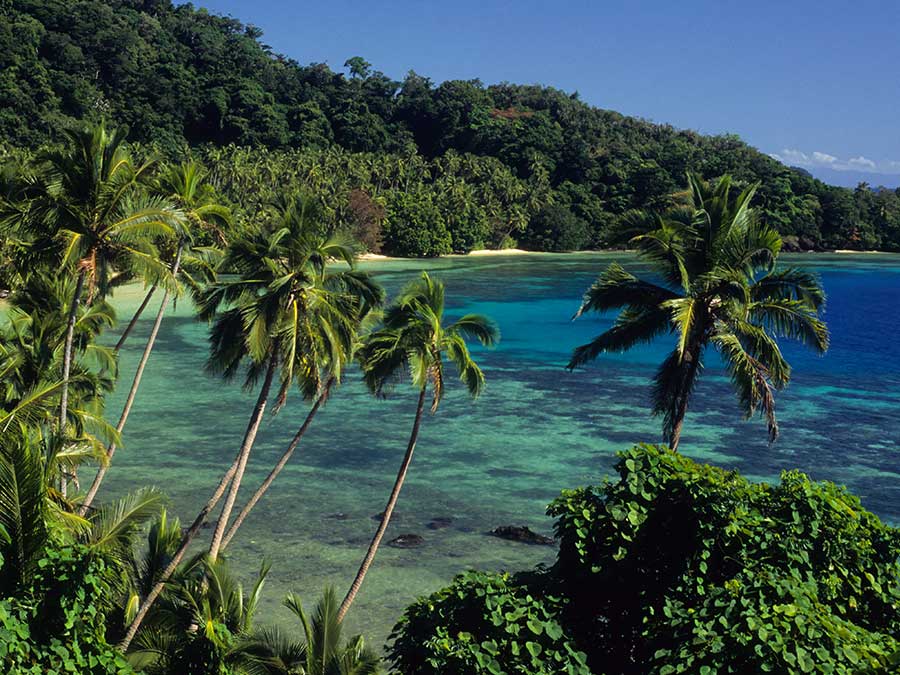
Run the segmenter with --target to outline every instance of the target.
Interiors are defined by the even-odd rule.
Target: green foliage
[[[342,624],[338,619],[339,604],[333,588],[327,587],[311,616],[305,611],[299,598],[291,592],[283,603],[297,619],[302,632],[302,640],[296,640],[280,627],[267,627],[256,630],[238,643],[233,652],[233,660],[242,672],[252,675],[377,675],[382,672],[378,655],[372,649],[367,647],[361,636],[355,636],[346,640],[342,639]]]
[[[530,190],[526,212],[488,210],[453,219],[450,203],[439,204],[453,251],[479,244],[509,243],[542,206],[559,201],[589,223],[592,246],[602,242],[602,228],[635,209],[665,209],[687,170],[711,178],[731,173],[740,184],[761,183],[755,202],[768,222],[800,248],[900,248],[900,192],[861,186],[856,190],[828,186],[759,152],[732,135],[706,136],[590,107],[571,94],[541,86],[507,84],[485,86],[478,80],[445,82],[439,85],[411,71],[401,83],[387,77],[359,55],[347,59],[348,76],[320,64],[300,65],[261,44],[261,30],[231,18],[167,0],[81,0],[77,2],[31,1],[0,4],[0,138],[15,146],[35,148],[59,137],[74,121],[110,116],[130,128],[131,138],[179,159],[187,147],[235,145],[315,153],[337,148],[392,163],[396,160],[439,161],[452,154],[471,154],[496,163],[524,184],[546,181],[546,190]],[[485,214],[492,232],[487,239],[472,232],[483,228]],[[432,251],[446,246],[446,237],[438,237],[440,245],[427,241]],[[268,184],[284,186],[285,174]]]
[[[0,662],[3,672],[19,675],[44,675],[48,673],[79,675],[127,675],[133,672],[122,654],[107,643],[105,619],[116,572],[103,558],[80,546],[47,548],[36,564],[28,586],[13,597],[0,600]]]
[[[413,193],[404,193],[391,194],[388,204],[387,217],[383,228],[385,249],[402,256],[417,257],[438,256],[452,252],[452,239],[442,215],[428,192]]]
[[[456,577],[452,585],[410,606],[394,630],[390,655],[398,672],[408,675],[498,675],[502,673],[525,675],[590,675],[585,654],[579,651],[560,623],[561,601],[509,575],[471,572]]]
[[[588,224],[569,209],[560,205],[551,205],[545,207],[531,218],[527,227],[520,240],[520,245],[530,250],[545,251],[570,251],[582,249],[589,243],[591,236]]]
[[[554,517],[561,548],[555,570],[568,601],[567,620],[596,667],[610,672],[671,673],[762,672],[793,673],[852,673],[882,666],[899,645],[895,637],[900,626],[900,594],[898,588],[900,533],[863,509],[857,498],[831,483],[814,483],[798,472],[785,472],[777,485],[750,483],[736,473],[700,464],[661,447],[641,446],[620,454],[618,482],[566,492],[548,508]]]
[[[664,447],[641,445],[619,455],[618,480],[565,492],[550,505],[560,547],[555,566],[518,576],[470,573],[457,578],[452,585],[410,606],[394,633],[390,655],[399,673],[503,673],[590,672],[611,675],[670,675],[676,673],[887,673],[900,662],[900,530],[883,524],[843,488],[827,482],[813,482],[797,471],[784,472],[778,484],[751,483],[735,472],[696,463]],[[578,670],[583,659],[585,653],[590,669]],[[528,651],[527,641],[541,645]]]
[[[777,343],[778,338],[793,339],[822,354],[829,345],[828,329],[821,317],[826,295],[816,277],[799,269],[776,267],[783,241],[776,231],[759,220],[758,211],[750,205],[758,186],[753,186],[733,196],[731,176],[724,176],[713,185],[690,173],[688,197],[683,205],[651,218],[635,217],[627,234],[638,233],[628,240],[643,261],[647,262],[660,283],[640,280],[617,263],[611,264],[588,289],[576,317],[586,312],[619,311],[613,327],[574,350],[568,367],[572,369],[604,354],[624,352],[668,332],[675,336],[676,345],[657,370],[651,394],[654,415],[663,416],[663,438],[676,450],[692,394],[703,370],[703,361],[708,347],[719,351],[747,419],[758,413],[766,418],[771,442],[778,438],[774,393],[783,389],[790,380],[790,368]]]
[[[228,675],[239,672],[234,665],[242,659],[243,649],[238,645],[250,632],[264,582],[269,568],[265,563],[248,593],[223,561],[210,562],[204,558],[187,563],[148,617],[128,654],[128,661],[147,675]]]

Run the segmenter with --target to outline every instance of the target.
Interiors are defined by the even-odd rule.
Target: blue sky
[[[542,2],[523,0],[392,1],[388,2],[268,0],[194,0],[196,4],[259,26],[264,31],[263,42],[302,63],[323,62],[338,70],[349,56],[359,55],[390,76],[400,80],[410,68],[437,81],[476,78],[486,82],[542,83],[578,93],[590,104],[705,133],[734,132],[761,150],[834,183],[853,185],[861,179],[894,187],[900,184],[900,88],[896,69],[900,59],[900,0],[795,0],[740,2],[610,0]]]

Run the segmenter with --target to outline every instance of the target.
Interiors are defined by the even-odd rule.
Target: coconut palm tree
[[[448,325],[444,325],[445,295],[444,284],[423,272],[420,278],[408,285],[385,313],[382,326],[371,334],[359,353],[367,385],[378,396],[384,396],[396,381],[408,374],[418,393],[416,412],[409,441],[380,523],[356,576],[339,609],[338,620],[342,621],[360,588],[388,526],[412,459],[425,409],[426,398],[431,391],[431,413],[436,412],[444,394],[444,357],[454,365],[460,378],[473,398],[480,394],[484,385],[483,373],[471,356],[465,338],[472,338],[487,346],[493,346],[499,339],[499,330],[492,321],[481,315],[469,314]]]
[[[53,277],[33,272],[24,284],[11,295],[5,323],[0,330],[0,406],[6,406],[42,380],[61,377],[63,344],[67,327],[65,316],[59,311],[73,291],[75,281],[69,277],[61,276]],[[99,300],[88,306],[80,306],[75,321],[73,335],[73,360],[70,389],[79,402],[102,403],[102,396],[114,389],[117,366],[112,350],[96,341],[104,330],[114,325],[116,314],[112,306],[104,300]],[[70,405],[69,424],[78,419],[72,415]],[[102,414],[102,405],[96,411]]]
[[[377,653],[366,647],[362,636],[355,636],[343,643],[341,636],[341,623],[338,617],[338,601],[333,588],[328,587],[311,617],[306,614],[298,597],[290,593],[283,603],[298,619],[303,631],[302,640],[295,640],[276,627],[260,629],[247,638],[239,642],[234,651],[232,659],[240,671],[252,675],[376,675],[382,671]]]
[[[7,414],[0,414],[0,465],[0,527],[9,535],[0,542],[0,554],[4,562],[0,572],[0,587],[6,596],[21,584],[27,584],[35,565],[43,552],[51,543],[81,543],[107,559],[125,566],[131,554],[134,535],[159,512],[163,499],[161,493],[152,489],[143,489],[102,506],[85,519],[74,513],[74,506],[55,490],[58,471],[53,468],[60,460],[57,455],[62,445],[56,441],[53,432],[42,433],[39,427],[10,430],[3,422]],[[37,393],[29,399],[32,406],[41,405]],[[46,387],[60,388],[57,384]]]
[[[285,404],[291,384],[297,383],[302,393],[310,399],[324,388],[322,363],[331,365],[337,375],[353,347],[360,312],[381,301],[381,291],[368,276],[354,271],[355,253],[345,241],[325,236],[315,203],[310,198],[291,198],[279,204],[273,227],[233,243],[222,262],[224,268],[238,272],[239,278],[214,283],[201,297],[199,315],[213,320],[209,369],[230,379],[246,361],[249,366],[245,385],[251,387],[264,370],[265,374],[254,411],[238,456],[238,465],[210,544],[209,556],[216,559],[276,371],[280,380],[274,408],[276,412]],[[347,262],[351,270],[329,271],[326,266],[329,261]],[[216,315],[221,307],[228,308]]]
[[[47,382],[61,377],[63,343],[66,330],[66,317],[58,311],[70,295],[76,281],[64,276],[52,278],[40,273],[31,273],[22,286],[12,294],[6,322],[0,329],[0,410],[9,410],[15,407],[32,392],[38,390]],[[52,434],[52,443],[62,443],[64,447],[54,448],[52,470],[57,477],[72,476],[79,465],[87,460],[103,461],[103,445],[118,436],[103,418],[105,396],[115,387],[117,365],[111,349],[97,343],[98,336],[115,321],[115,312],[105,300],[97,300],[92,305],[79,307],[74,327],[73,342],[74,356],[70,374],[70,403],[67,407],[67,440]],[[50,417],[32,421],[32,427],[53,423]],[[59,390],[55,394],[58,407]]]
[[[778,437],[774,392],[787,386],[791,371],[776,340],[780,337],[794,339],[821,354],[829,347],[828,329],[820,317],[825,301],[825,294],[816,276],[799,269],[775,266],[783,242],[775,230],[761,222],[750,204],[757,187],[752,186],[733,197],[731,179],[726,175],[714,185],[690,174],[686,207],[655,217],[651,229],[630,239],[641,260],[648,262],[661,284],[638,279],[617,263],[611,264],[588,290],[575,318],[592,311],[621,310],[612,328],[575,350],[567,367],[575,368],[604,354],[622,352],[667,333],[676,335],[676,346],[657,370],[652,391],[653,413],[663,417],[663,439],[676,451],[691,397],[702,371],[705,352],[710,346],[720,354],[747,419],[758,411],[766,417],[771,442]]]
[[[312,200],[295,196],[276,205],[270,226],[233,241],[222,261],[222,267],[236,273],[235,277],[221,279],[207,288],[198,299],[198,316],[212,322],[208,368],[230,380],[247,364],[246,389],[262,383],[238,453],[211,496],[184,535],[182,543],[158,583],[144,600],[121,645],[125,650],[160,592],[164,582],[175,570],[208,515],[228,489],[228,493],[207,551],[211,562],[217,559],[246,466],[277,375],[276,411],[285,404],[291,386],[296,383],[305,397],[311,398],[323,389],[323,362],[339,373],[346,354],[351,352],[360,314],[381,302],[382,291],[368,276],[353,269],[354,253],[341,239],[325,236]],[[346,262],[351,269],[327,269],[330,261]]]
[[[152,160],[136,166],[126,148],[124,130],[109,131],[103,123],[66,132],[66,142],[62,147],[45,152],[40,156],[39,175],[41,190],[21,212],[25,223],[46,246],[57,250],[61,267],[75,271],[76,285],[69,304],[67,331],[64,346],[59,418],[60,433],[64,435],[75,320],[79,304],[85,300],[89,305],[96,295],[105,296],[114,285],[117,275],[138,275],[161,280],[170,276],[167,267],[158,259],[152,238],[173,236],[182,219],[181,213],[162,198],[149,196],[143,184],[153,165]]]
[[[171,277],[173,285],[177,283],[185,253],[190,259],[189,266],[202,265],[205,251],[201,251],[199,256],[191,256],[190,243],[193,237],[212,231],[220,241],[225,241],[221,228],[230,221],[230,211],[218,202],[215,193],[206,181],[207,172],[197,162],[188,162],[168,167],[161,173],[156,190],[163,197],[168,199],[183,213],[187,226],[179,228],[174,244],[175,250],[171,265]],[[164,315],[173,290],[166,287],[130,388],[116,427],[117,435],[122,433],[134,403],[141,380],[157,338]],[[80,513],[84,515],[93,502],[117,448],[117,443],[111,442],[106,450],[106,458],[99,468],[83,501]],[[120,348],[128,332],[141,312],[140,307],[116,347]],[[142,305],[147,302],[157,286],[154,282]],[[194,278],[188,277],[190,286],[196,290],[198,285]]]
[[[224,667],[237,659],[234,649],[236,640],[250,635],[255,614],[269,567],[265,562],[248,594],[223,560],[212,562],[202,556],[184,566],[178,580],[170,585],[164,600],[156,606],[153,615],[141,631],[127,657],[134,667],[149,675],[176,673],[225,672]]]
[[[310,408],[305,418],[283,453],[264,480],[243,507],[228,529],[223,539],[222,548],[227,547],[241,525],[254,507],[266,492],[280,473],[290,460],[304,436],[310,427],[317,413],[330,397],[333,389],[340,384],[341,373],[346,364],[352,360],[356,349],[360,347],[367,328],[372,322],[375,315],[367,303],[361,306],[361,316],[357,317],[356,339],[351,352],[338,352],[334,354],[340,359],[335,362],[327,360],[318,367],[324,372],[317,376],[318,381],[323,383],[315,392]],[[305,397],[309,399],[312,391],[307,391]]]

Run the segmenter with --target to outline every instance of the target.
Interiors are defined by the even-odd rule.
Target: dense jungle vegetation
[[[710,179],[728,173],[739,183],[761,182],[754,202],[791,247],[806,249],[900,249],[900,197],[896,191],[831,187],[746,145],[736,136],[706,136],[588,106],[575,95],[546,87],[505,83],[487,86],[476,80],[435,83],[412,71],[401,81],[392,80],[358,56],[347,60],[348,76],[321,64],[301,65],[270,50],[256,27],[167,0],[0,0],[0,141],[7,149],[32,149],[59,136],[74,121],[107,116],[130,129],[130,138],[178,160],[192,147],[220,178],[219,189],[231,200],[248,186],[296,183],[316,189],[335,224],[358,226],[370,250],[402,255],[431,255],[516,244],[538,250],[572,250],[609,245],[608,231],[633,210],[665,206],[689,169]]]

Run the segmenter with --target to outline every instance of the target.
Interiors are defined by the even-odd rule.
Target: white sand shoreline
[[[366,253],[359,255],[359,261],[402,261],[436,259],[462,259],[474,257],[515,256],[547,256],[570,255],[598,254],[634,253],[633,249],[606,249],[563,252],[531,251],[517,248],[510,248],[506,249],[477,249],[465,254],[456,253],[426,258],[387,256],[382,254]],[[826,255],[839,254],[844,255],[861,254],[884,255],[900,255],[891,251],[838,249],[827,251],[810,251],[784,252],[788,254],[801,254]]]

